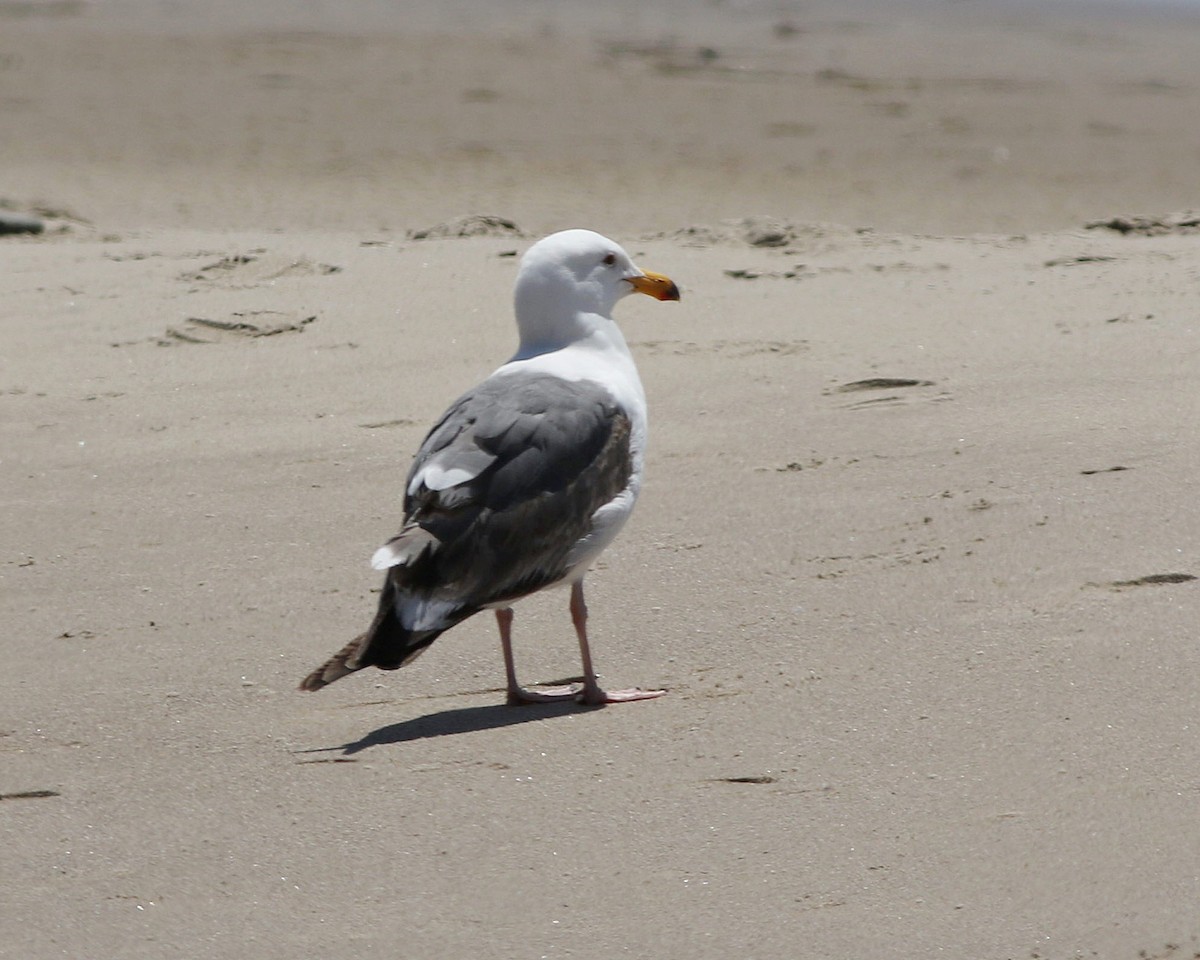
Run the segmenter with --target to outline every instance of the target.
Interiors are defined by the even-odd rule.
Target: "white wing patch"
[[[419,559],[426,551],[436,549],[439,541],[428,531],[415,526],[409,526],[382,546],[372,555],[371,564],[374,569],[383,571],[392,567],[410,564]]]
[[[371,561],[372,568],[378,571],[383,571],[400,564],[403,560],[403,558],[390,542],[376,550],[372,556]]]
[[[396,610],[398,618],[405,629],[414,631],[446,629],[447,625],[447,617],[458,612],[462,607],[461,601],[432,598],[406,597],[397,597]]]
[[[428,489],[435,491],[445,490],[473,479],[479,472],[457,466],[446,469],[435,463],[431,463],[420,473],[419,478]]]
[[[447,468],[435,462],[428,463],[414,475],[407,489],[408,495],[414,495],[423,484],[428,490],[439,492],[463,484],[477,477],[493,458],[489,458],[477,469],[456,466]]]

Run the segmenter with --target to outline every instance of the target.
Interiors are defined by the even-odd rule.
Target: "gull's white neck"
[[[635,456],[639,459],[645,436],[645,395],[635,364],[624,337],[616,323],[609,318],[592,315],[576,317],[582,334],[572,339],[562,335],[566,327],[560,320],[552,332],[559,335],[534,339],[529,337],[529,331],[522,325],[520,347],[515,355],[495,372],[497,376],[521,372],[544,373],[570,380],[588,380],[602,384],[631,419],[633,424]]]
[[[513,360],[524,360],[576,346],[580,349],[629,356],[628,346],[620,329],[614,321],[608,317],[596,314],[575,313],[569,320],[558,318],[545,323],[518,316],[518,330],[520,342]]]

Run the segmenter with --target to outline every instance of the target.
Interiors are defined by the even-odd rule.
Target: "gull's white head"
[[[522,258],[515,288],[515,306],[523,353],[530,349],[554,348],[576,340],[611,322],[612,311],[618,300],[631,293],[642,293],[660,300],[680,300],[676,284],[665,276],[641,270],[618,244],[592,231],[573,229],[552,234],[533,245]]]

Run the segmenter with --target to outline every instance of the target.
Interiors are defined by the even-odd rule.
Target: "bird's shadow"
[[[366,734],[358,740],[336,747],[319,748],[299,752],[310,753],[339,751],[343,757],[351,756],[369,748],[445,736],[457,735],[558,718],[579,713],[590,712],[599,708],[571,702],[514,706],[504,705],[493,705],[445,710],[381,727]]]

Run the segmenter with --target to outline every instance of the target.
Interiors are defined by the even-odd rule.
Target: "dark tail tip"
[[[357,654],[363,637],[361,635],[304,678],[299,685],[299,690],[309,692],[317,691],[331,683],[359,669],[360,665],[349,666],[349,661]]]

